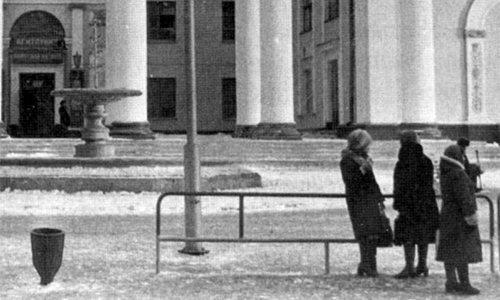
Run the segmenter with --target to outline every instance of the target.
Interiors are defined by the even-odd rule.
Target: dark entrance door
[[[332,128],[336,128],[340,122],[339,99],[339,86],[338,81],[339,79],[338,60],[334,60],[329,62],[330,80],[330,96],[331,104]]]
[[[47,137],[52,135],[54,127],[54,99],[49,93],[55,89],[55,74],[51,73],[21,73],[20,78],[20,124],[23,130],[24,137]]]

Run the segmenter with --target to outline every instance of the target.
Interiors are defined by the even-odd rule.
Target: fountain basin
[[[75,157],[112,157],[115,155],[114,146],[105,142],[110,139],[109,133],[109,129],[103,124],[103,120],[107,115],[105,111],[105,106],[112,102],[119,101],[124,98],[143,95],[141,91],[121,88],[117,89],[76,88],[53,90],[50,94],[55,97],[62,97],[72,102],[76,102],[84,105],[84,126],[81,131],[81,137],[86,143],[75,146]]]

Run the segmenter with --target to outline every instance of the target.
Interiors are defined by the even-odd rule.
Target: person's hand
[[[360,170],[362,173],[364,175],[370,171],[372,170],[372,164],[368,161],[366,162],[365,162],[361,165]]]
[[[478,217],[477,213],[472,214],[474,215],[467,216],[466,215],[465,220],[469,226],[474,226],[478,225]]]

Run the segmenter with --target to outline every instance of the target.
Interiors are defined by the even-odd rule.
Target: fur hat
[[[466,138],[464,137],[460,137],[457,141],[457,145],[458,145],[464,148],[469,146],[470,145],[470,141]]]
[[[347,138],[348,146],[349,149],[354,150],[358,150],[362,149],[366,147],[372,143],[372,139],[368,132],[362,129],[356,129],[349,134]]]
[[[401,145],[412,143],[419,143],[419,139],[417,134],[415,131],[409,130],[405,130],[401,132],[400,133],[400,141]]]
[[[457,145],[451,145],[447,147],[444,152],[444,156],[445,156],[461,163],[462,165],[464,162],[463,153],[461,148]]]

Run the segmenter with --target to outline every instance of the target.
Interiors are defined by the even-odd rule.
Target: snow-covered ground
[[[100,193],[83,191],[75,194],[70,194],[58,191],[5,191],[0,193],[0,215],[30,215],[37,216],[60,215],[151,215],[155,213],[156,205],[159,194],[152,192],[137,193],[120,192]],[[344,187],[339,170],[322,167],[306,167],[292,166],[249,166],[250,170],[257,172],[262,176],[263,187],[237,191],[260,192],[293,193],[344,193]],[[297,198],[292,199],[280,198],[247,198],[245,205],[246,212],[309,209],[317,209],[338,207],[345,207],[344,199],[319,199]],[[238,198],[211,199],[203,197],[202,204],[202,214],[225,213],[236,213],[238,206]],[[384,194],[392,194],[392,170],[388,168],[382,169],[375,168],[375,174]],[[500,189],[500,170],[486,170],[482,177],[482,184],[486,191]],[[163,200],[162,210],[163,214],[179,214],[183,212],[184,202],[182,197],[173,197]]]

